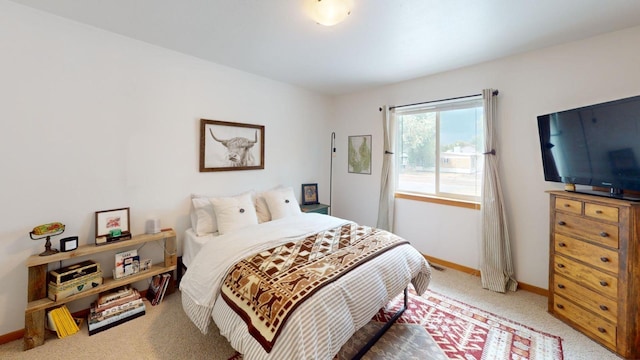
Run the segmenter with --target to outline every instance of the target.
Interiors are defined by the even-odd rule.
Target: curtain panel
[[[503,293],[509,290],[514,292],[517,288],[517,281],[515,280],[508,229],[498,168],[497,143],[495,136],[495,122],[497,102],[493,89],[483,89],[484,109],[484,131],[485,141],[484,156],[485,160],[481,206],[482,230],[482,250],[481,281],[484,288]]]
[[[394,203],[395,181],[395,117],[392,110],[391,113],[386,105],[381,110],[382,114],[384,151],[383,156],[383,164],[382,168],[380,194],[378,212],[378,217],[376,227],[382,229],[392,232],[394,231]]]

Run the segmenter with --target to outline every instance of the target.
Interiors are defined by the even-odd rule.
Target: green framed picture
[[[372,148],[371,143],[372,139],[371,135],[348,136],[348,173],[367,174],[371,175],[371,160]]]

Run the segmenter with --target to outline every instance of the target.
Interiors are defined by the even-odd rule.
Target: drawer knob
[[[558,286],[557,284],[558,288],[563,289],[566,287],[562,284],[558,284]]]
[[[560,268],[564,268],[565,267],[564,264],[559,263],[559,264],[556,265]]]
[[[601,261],[607,263],[605,262],[609,262],[609,259],[608,258],[603,256],[604,257],[600,257],[600,259]]]
[[[603,211],[601,210],[596,210],[595,213],[598,214],[603,214]]]
[[[608,307],[605,305],[599,305],[599,308],[604,311],[608,311]]]
[[[557,304],[557,308],[562,309],[564,309],[564,306],[561,304]]]
[[[608,286],[608,283],[605,281],[601,281],[599,282],[601,286]]]
[[[566,222],[564,221],[559,221],[558,224],[559,225],[564,226],[562,225],[566,225]]]
[[[563,206],[567,208],[571,206],[569,203],[565,203]]]
[[[559,247],[566,247],[566,244],[563,242],[561,242],[557,245],[559,245]]]
[[[599,327],[597,328],[600,333],[606,333],[606,329],[603,328],[603,327]]]
[[[608,233],[607,233],[603,231],[603,232],[600,233],[600,236],[603,237],[608,237]]]

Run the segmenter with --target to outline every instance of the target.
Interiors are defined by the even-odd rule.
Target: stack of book
[[[170,281],[171,275],[170,273],[166,273],[153,276],[150,283],[146,293],[146,298],[150,301],[152,306],[159,304],[163,299],[169,283]]]
[[[88,318],[88,323],[89,335],[93,335],[102,331],[136,318],[146,314],[146,309],[141,296],[137,290],[128,285],[126,285],[100,294],[95,302],[91,304],[90,312]]]

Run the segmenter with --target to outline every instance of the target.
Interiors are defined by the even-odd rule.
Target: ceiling
[[[343,94],[428,75],[537,49],[590,37],[600,34],[640,25],[640,1],[616,0],[355,0],[351,15],[342,23],[330,28],[318,25],[306,16],[303,5],[306,0],[11,0],[21,4],[132,38],[187,54],[226,66],[327,94]]]

